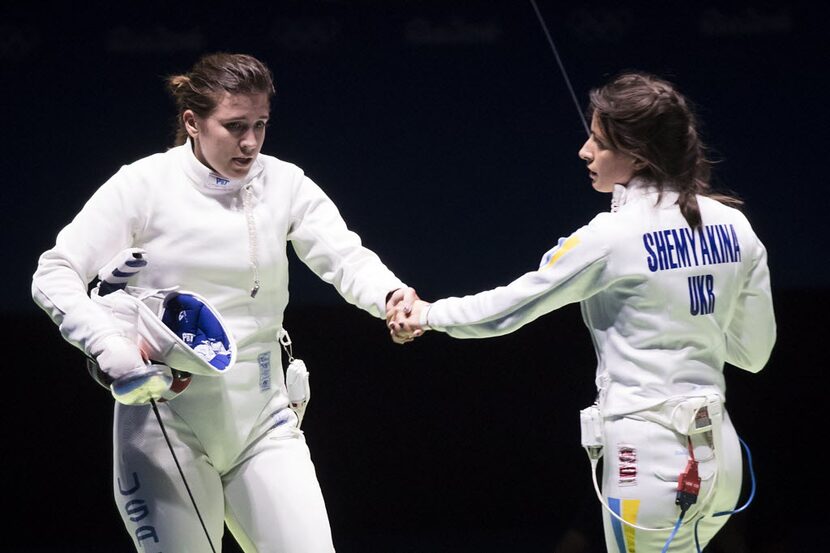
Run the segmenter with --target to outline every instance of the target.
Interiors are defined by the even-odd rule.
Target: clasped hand
[[[426,329],[420,323],[421,311],[430,304],[420,299],[413,288],[400,288],[392,293],[386,305],[386,322],[392,341],[398,344],[404,344],[412,341],[423,334]]]

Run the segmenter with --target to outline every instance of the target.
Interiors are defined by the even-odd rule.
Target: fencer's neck
[[[263,167],[259,159],[255,159],[248,174],[244,178],[238,179],[227,178],[208,167],[197,158],[193,150],[193,143],[189,137],[183,147],[183,164],[184,170],[187,175],[199,189],[208,194],[233,194],[238,192],[248,183],[261,173]]]

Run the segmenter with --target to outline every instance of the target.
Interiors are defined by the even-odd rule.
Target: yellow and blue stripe
[[[581,241],[577,235],[571,235],[568,239],[560,239],[559,244],[547,254],[551,257],[547,260],[543,259],[541,270],[545,270],[550,268],[566,253],[578,245]]]
[[[636,545],[635,540],[636,534],[636,529],[628,524],[623,524],[620,520],[615,517],[611,517],[611,523],[615,540],[621,553],[636,553]],[[625,521],[631,524],[636,524],[640,503],[640,499],[630,499],[608,498],[608,504],[610,509],[621,518]]]

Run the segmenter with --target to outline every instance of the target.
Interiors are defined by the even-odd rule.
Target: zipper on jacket
[[[250,294],[251,298],[255,298],[260,288],[260,284],[258,270],[257,245],[256,225],[253,214],[252,201],[253,191],[250,183],[244,186],[242,190],[242,200],[246,218],[248,233],[249,262],[252,270],[253,277],[253,281]]]

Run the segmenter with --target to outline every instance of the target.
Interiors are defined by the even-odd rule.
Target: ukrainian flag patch
[[[559,244],[544,256],[540,270],[545,270],[551,267],[566,253],[582,242],[577,235],[573,235],[566,239],[560,239]]]
[[[617,517],[612,517],[611,522],[615,538],[619,551],[627,553],[636,553],[635,533],[636,529],[628,524],[623,524]],[[640,503],[640,499],[630,499],[608,498],[608,505],[612,511],[625,521],[631,524],[636,524]]]

